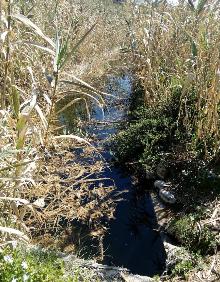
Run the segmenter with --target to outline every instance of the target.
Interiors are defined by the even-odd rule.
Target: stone
[[[168,191],[164,189],[160,189],[159,192],[159,197],[166,203],[173,204],[177,201],[176,200],[173,194]]]
[[[154,183],[154,187],[160,190],[161,189],[165,188],[170,186],[170,185],[161,180],[156,180]]]
[[[167,270],[172,269],[177,263],[185,261],[189,261],[192,260],[192,259],[189,253],[185,248],[176,246],[170,243],[166,242],[164,242],[164,246],[167,254]]]
[[[153,282],[156,280],[150,277],[137,275],[135,275],[127,273],[121,273],[121,275],[125,282]]]

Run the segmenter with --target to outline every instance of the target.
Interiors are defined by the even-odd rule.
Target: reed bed
[[[218,1],[208,1],[202,0],[195,3],[189,0],[188,2],[180,1],[174,5],[169,4],[165,1],[148,3],[147,1],[142,5],[133,7],[133,15],[129,22],[131,43],[135,72],[137,73],[145,92],[144,99],[147,107],[160,107],[168,104],[175,99],[176,107],[179,113],[177,120],[177,124],[180,130],[184,131],[190,145],[207,158],[211,158],[218,155],[219,149],[219,71],[219,23],[218,19],[219,15],[219,6]]]
[[[201,0],[197,3],[179,1],[175,6],[164,1],[148,2],[138,6],[132,1],[128,1],[124,4],[114,4],[110,1],[67,0],[47,1],[1,1],[0,10],[0,30],[1,34],[0,57],[0,92],[1,96],[0,125],[0,183],[1,187],[0,198],[0,220],[1,244],[19,239],[27,241],[31,234],[37,236],[33,226],[37,226],[39,233],[57,231],[63,220],[79,219],[93,226],[94,233],[98,236],[103,234],[103,230],[100,226],[104,217],[111,217],[115,205],[108,197],[112,191],[112,187],[103,188],[99,182],[93,185],[96,189],[90,187],[84,176],[91,173],[98,175],[104,163],[94,162],[92,168],[76,162],[69,168],[68,161],[73,157],[69,151],[71,146],[91,146],[90,142],[77,135],[60,133],[59,115],[69,108],[80,103],[90,119],[91,101],[103,109],[105,105],[105,97],[109,95],[101,90],[100,83],[103,76],[118,66],[133,71],[143,86],[145,105],[153,110],[174,101],[178,112],[176,123],[186,136],[185,141],[191,150],[195,149],[207,158],[217,157],[219,153],[219,72],[220,28],[218,2]],[[71,178],[71,184],[63,180],[60,172],[64,165],[67,171],[62,172]],[[88,193],[90,201],[83,206],[81,199]],[[97,215],[97,206],[103,207]],[[63,104],[62,108],[57,107],[58,103]],[[77,184],[77,189],[70,190]],[[88,156],[92,154],[89,150]]]
[[[95,164],[92,169],[80,163],[71,166],[71,184],[61,183],[62,177],[56,175],[68,159],[65,146],[76,146],[76,144],[91,147],[90,142],[77,135],[60,134],[59,115],[74,104],[81,103],[87,113],[89,120],[92,101],[96,103],[101,109],[105,106],[104,97],[109,94],[101,91],[96,87],[98,78],[110,70],[113,61],[119,58],[119,47],[120,35],[112,33],[113,22],[119,28],[118,15],[113,4],[107,6],[101,1],[10,1],[1,1],[0,10],[0,29],[1,33],[0,58],[1,62],[0,71],[1,99],[0,122],[0,183],[1,187],[0,202],[0,218],[1,246],[17,240],[29,241],[31,235],[36,234],[33,223],[41,234],[47,231],[53,233],[60,224],[60,218],[67,222],[73,219],[78,219],[98,227],[93,229],[97,234],[99,222],[102,217],[111,215],[113,205],[106,199],[105,203],[99,203],[111,192],[112,188],[103,188],[93,180],[95,188],[88,193],[88,205],[84,207],[79,197],[84,197],[89,186],[84,180],[84,174],[92,174],[100,170],[103,164],[99,163]],[[63,108],[57,109],[56,104],[67,97],[70,98]],[[62,161],[54,153],[50,155],[49,150],[61,154]],[[97,206],[100,211],[100,215],[91,215],[98,213]],[[103,208],[98,207],[98,202]],[[75,184],[77,189],[72,188]]]

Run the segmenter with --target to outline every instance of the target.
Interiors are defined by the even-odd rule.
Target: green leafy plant
[[[177,263],[172,271],[172,275],[177,276],[182,276],[186,277],[188,272],[189,272],[195,268],[195,263],[194,263],[190,260],[187,260]]]

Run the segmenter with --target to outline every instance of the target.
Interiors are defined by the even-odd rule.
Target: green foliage
[[[144,165],[153,165],[156,160],[155,157],[157,152],[161,151],[166,150],[171,141],[171,131],[172,127],[170,119],[163,116],[158,118],[148,118],[143,117],[134,122],[132,122],[129,128],[119,133],[113,140],[113,149],[116,157],[120,162],[124,162],[134,160],[138,160]],[[137,118],[141,113],[136,112]]]
[[[201,255],[197,253],[190,253],[183,249],[178,253],[175,255],[180,258],[171,271],[171,276],[175,277],[177,276],[184,277],[188,282],[187,278],[189,277],[187,277],[190,271],[195,271],[195,270],[199,271],[199,270],[203,269],[204,265],[204,261]]]
[[[68,277],[64,275],[64,266],[62,261],[58,258],[56,254],[49,252],[45,252],[37,250],[26,251],[18,249],[13,250],[6,248],[0,252],[0,281],[5,282],[19,282],[23,281],[32,282],[51,282],[55,281],[60,282],[64,281],[67,282],[74,281],[78,282],[78,279]]]
[[[195,268],[196,264],[196,262],[192,260],[184,260],[176,264],[173,270],[172,271],[172,275],[175,276],[182,276],[186,278],[186,277],[188,273],[189,272]]]
[[[143,100],[141,97],[141,89],[138,85],[136,90],[134,89],[131,105],[131,111],[130,115],[131,121],[129,125],[125,130],[121,132],[115,137],[113,139],[112,145],[115,158],[120,163],[136,161],[144,168],[150,169],[154,169],[158,162],[161,161],[161,156],[163,153],[170,152],[173,143],[174,144],[179,137],[179,139],[183,138],[183,130],[179,135],[177,131],[177,124],[176,122],[179,110],[179,97],[181,93],[178,87],[172,87],[173,95],[161,106],[153,109],[143,106]],[[143,88],[142,90],[142,98],[143,96]],[[137,96],[137,102],[136,99],[136,94]]]
[[[173,220],[169,228],[169,232],[171,232],[185,247],[190,249],[191,250],[196,252],[200,252],[203,255],[207,254],[215,249],[217,243],[214,235],[207,226],[200,226],[198,222],[199,218],[200,220],[201,213],[194,213],[196,214],[191,214],[183,216],[182,218]]]

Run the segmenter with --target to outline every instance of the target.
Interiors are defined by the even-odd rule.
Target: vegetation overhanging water
[[[99,245],[99,261],[104,259],[108,264],[127,265],[135,272],[143,273],[144,262],[135,263],[118,251],[119,245],[125,251],[134,255],[140,246],[137,234],[142,234],[142,229],[150,230],[159,235],[158,229],[145,228],[154,224],[154,219],[149,223],[151,216],[155,219],[150,198],[145,190],[149,186],[162,200],[166,200],[165,195],[172,195],[173,204],[164,208],[166,220],[162,227],[176,239],[182,248],[176,250],[184,256],[168,257],[166,264],[167,272],[160,279],[167,279],[195,281],[202,275],[207,280],[218,279],[219,265],[219,219],[220,211],[219,196],[220,178],[219,159],[220,137],[219,116],[220,112],[219,79],[219,2],[214,0],[180,1],[175,6],[165,1],[145,1],[139,5],[134,1],[86,0],[42,1],[9,1],[0,2],[0,60],[0,107],[0,188],[0,218],[1,246],[10,245],[13,249],[16,242],[35,242],[76,253],[85,235],[73,228],[73,223],[83,226]],[[126,99],[113,102],[107,92],[115,93],[108,85],[102,92],[100,85],[107,73],[116,74],[120,68],[131,70],[135,77],[136,88],[129,121],[125,123],[125,129],[115,136],[111,148],[118,163],[133,172],[138,184],[143,183],[142,188],[133,186],[129,177],[121,178],[121,171],[112,165],[108,149],[98,149],[110,133],[117,133],[116,125],[121,118],[119,113],[126,109]],[[0,259],[0,277],[2,281],[28,280],[26,270],[30,269],[32,277],[36,278],[30,262],[22,264],[15,249],[13,259],[7,255],[10,251],[7,247]],[[61,114],[65,121],[65,112],[74,105],[74,113],[68,125],[70,129],[63,132],[63,127],[58,119]],[[129,90],[129,78],[112,75],[110,82],[112,88],[113,81]],[[80,134],[84,116],[91,120],[87,136]],[[111,238],[117,238],[115,230],[123,230],[125,244]],[[10,272],[12,261],[16,261],[20,273]],[[127,219],[128,229],[123,229],[123,224],[117,224],[122,217]],[[115,193],[113,178],[123,194]],[[106,222],[110,222],[110,233],[106,237]],[[108,105],[105,120],[103,121],[103,106]],[[100,108],[91,115],[92,103]],[[158,273],[151,266],[144,273]],[[108,169],[104,162],[103,157],[107,159]],[[116,220],[112,219],[116,208]],[[127,211],[132,209],[132,217]],[[125,185],[129,193],[124,192]],[[49,272],[43,272],[41,278]],[[127,201],[119,201],[120,197]]]
[[[104,169],[99,176],[102,179],[109,179],[101,183],[105,187],[109,186],[109,182],[113,182],[115,187],[114,193],[122,193],[121,199],[117,204],[114,216],[107,225],[109,229],[102,240],[103,257],[102,262],[109,265],[124,267],[136,274],[152,276],[160,274],[164,271],[165,267],[166,255],[161,237],[156,230],[157,226],[157,221],[152,201],[149,192],[146,192],[141,195],[137,194],[134,182],[129,174],[114,165],[112,161],[112,155],[110,151],[110,145],[107,146],[112,135],[116,134],[118,130],[127,119],[127,112],[129,111],[132,88],[132,74],[125,74],[107,77],[105,84],[106,86],[104,90],[113,96],[106,100],[106,109],[104,112],[98,107],[93,108],[90,124],[84,128],[88,135],[96,140],[94,146],[101,147],[101,155],[105,158],[106,164]],[[84,252],[90,254],[91,248],[91,240],[83,244]],[[71,127],[67,126],[71,123],[72,116],[70,114],[68,120],[62,120],[66,126],[66,130],[71,133]],[[68,113],[64,116],[68,117]]]

